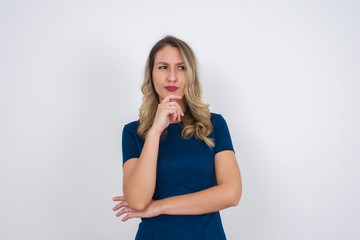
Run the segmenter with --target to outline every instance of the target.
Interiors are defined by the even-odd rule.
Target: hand
[[[124,214],[127,214],[121,220],[124,222],[132,218],[148,218],[155,217],[160,215],[160,211],[157,200],[152,200],[149,204],[144,210],[140,211],[136,211],[129,207],[129,206],[124,196],[116,196],[118,197],[113,197],[113,201],[121,201],[114,208],[113,206],[113,211],[118,211],[121,207],[122,209],[116,213],[116,216],[119,217]]]
[[[170,124],[170,121],[177,122],[181,122],[181,117],[185,115],[184,114],[180,106],[180,105],[176,102],[182,98],[183,97],[176,95],[167,95],[163,100],[158,106],[154,121],[152,128],[160,133]]]

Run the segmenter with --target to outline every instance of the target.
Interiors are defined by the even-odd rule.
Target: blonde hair
[[[143,95],[143,101],[139,111],[139,116],[140,124],[137,131],[137,133],[145,139],[153,123],[159,102],[159,97],[155,89],[152,78],[152,74],[156,53],[163,48],[168,45],[178,48],[184,60],[185,66],[187,73],[187,82],[185,86],[184,97],[184,101],[186,109],[182,118],[183,129],[182,132],[182,137],[186,139],[190,138],[194,135],[196,139],[202,140],[210,147],[214,147],[214,140],[208,137],[212,131],[213,127],[211,121],[211,115],[209,109],[209,105],[204,103],[201,99],[201,87],[198,75],[196,59],[194,54],[190,47],[183,41],[172,36],[166,36],[166,37],[157,42],[150,51],[147,61],[145,71],[144,81],[141,88]],[[166,129],[162,133],[162,137],[168,133]]]

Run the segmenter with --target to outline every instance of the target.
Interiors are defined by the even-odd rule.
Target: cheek
[[[184,90],[188,82],[187,75],[185,74],[184,73],[183,82],[184,83],[182,83]]]
[[[154,87],[156,92],[158,93],[160,88],[161,88],[159,84],[158,77],[156,74],[153,74],[152,78],[153,84]]]

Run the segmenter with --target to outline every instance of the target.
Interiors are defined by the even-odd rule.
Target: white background
[[[203,100],[210,104],[210,111],[222,114],[228,123],[243,179],[243,194],[239,206],[220,211],[228,239],[267,239],[359,239],[360,207],[359,181],[360,139],[360,46],[360,1],[279,1],[187,1],[121,1],[109,0],[75,1],[71,0],[49,1],[1,0],[0,5],[0,191],[0,239],[35,239],[39,240],[88,239],[133,239],[140,219],[133,219],[123,223],[111,209],[115,205],[110,198],[121,194],[122,178],[121,133],[124,124],[137,119],[142,96],[140,90],[146,58],[154,43],[169,33],[187,41],[198,57],[203,88]]]

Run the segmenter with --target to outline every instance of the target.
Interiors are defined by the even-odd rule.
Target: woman
[[[241,176],[235,156],[229,131],[226,122],[220,114],[210,113],[208,105],[202,102],[200,84],[197,72],[196,60],[192,50],[186,43],[172,36],[167,36],[155,44],[150,53],[146,64],[145,77],[142,87],[143,101],[139,113],[139,120],[126,124],[123,130],[123,196],[114,197],[113,201],[120,201],[113,209],[118,217],[124,214],[123,222],[131,218],[142,218],[135,240],[157,240],[198,239],[215,240],[226,239],[220,216],[219,211],[229,207],[238,205],[242,191]]]

